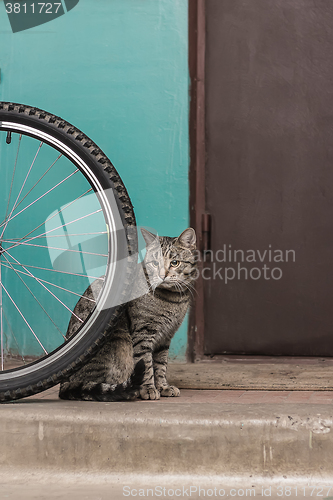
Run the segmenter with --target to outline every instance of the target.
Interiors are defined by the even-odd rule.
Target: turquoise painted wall
[[[0,100],[13,101],[36,106],[59,115],[81,129],[101,147],[117,168],[128,190],[134,206],[138,225],[154,228],[161,235],[177,235],[188,226],[188,182],[189,148],[188,125],[189,103],[187,0],[81,0],[77,6],[65,15],[41,26],[13,34],[5,10],[4,1],[0,0]],[[184,323],[172,342],[171,356],[180,360],[184,359],[187,341],[187,323]]]

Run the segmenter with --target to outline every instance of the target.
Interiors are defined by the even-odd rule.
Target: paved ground
[[[266,404],[278,404],[282,403],[289,404],[295,403],[308,404],[333,404],[333,391],[271,391],[217,390],[198,390],[182,389],[180,398],[163,398],[159,401],[154,402],[155,404],[166,403],[171,405],[185,403],[224,403],[247,404],[253,404],[257,403]],[[59,387],[57,386],[39,394],[24,399],[27,400],[53,400],[58,399],[58,393]],[[141,404],[145,404],[148,402],[137,400]]]
[[[59,476],[57,482],[54,477],[45,476],[39,482],[35,481],[27,486],[27,481],[16,478],[17,483],[1,482],[1,498],[13,500],[116,500],[141,497],[157,499],[161,498],[168,499],[185,498],[200,499],[209,497],[214,498],[234,499],[255,498],[275,500],[284,499],[294,500],[319,498],[332,500],[332,488],[329,483],[321,481],[317,482],[296,480],[292,482],[281,479],[279,485],[277,480],[263,479],[256,479],[251,481],[209,477],[192,479],[186,477],[180,478],[166,476],[162,477],[146,476],[135,477],[131,476],[126,477],[118,476],[111,481],[101,478],[96,482],[86,482],[84,476],[70,479]]]
[[[325,390],[323,383],[319,390],[206,390],[182,389],[180,398],[164,398],[153,402],[137,400],[133,403],[99,403],[62,401],[58,399],[58,386],[36,395],[0,407],[0,427],[5,430],[0,441],[0,500],[113,500],[138,497],[155,498],[244,498],[253,497],[292,500],[319,498],[333,500],[333,439],[330,434],[333,427],[333,391]],[[288,369],[283,376],[289,379],[296,373]],[[104,468],[118,474],[96,473]],[[145,460],[151,455],[149,464],[144,471]],[[136,466],[141,473],[129,474]],[[205,366],[200,364],[200,373],[205,372]],[[316,364],[323,371],[322,364]],[[253,366],[249,372],[256,372]],[[298,376],[303,377],[301,369]]]
[[[168,380],[179,388],[194,389],[237,390],[280,390],[284,391],[297,390],[317,391],[322,390],[333,390],[333,358],[316,358],[253,356],[243,356],[222,356],[217,360],[204,361],[199,363],[169,363],[168,370]]]

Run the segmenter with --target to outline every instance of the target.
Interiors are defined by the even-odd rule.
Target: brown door
[[[204,299],[204,354],[241,353],[245,354],[327,356],[333,356],[333,3],[326,0],[206,0],[206,211],[211,214],[211,262],[204,263],[203,295]]]

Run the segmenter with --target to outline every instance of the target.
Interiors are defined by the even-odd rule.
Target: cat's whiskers
[[[181,278],[180,278],[184,284],[185,284],[194,291],[196,291],[196,289],[194,285],[191,281],[187,281]]]
[[[179,292],[180,294],[181,297],[182,295],[182,291],[180,286],[175,280],[173,284]]]
[[[189,283],[185,282],[186,281],[181,278],[178,279],[182,286],[184,286],[190,293],[193,299],[194,297],[192,290],[196,292],[197,294],[197,290],[194,287],[194,286]]]
[[[162,281],[158,278],[155,277],[150,281],[151,285],[151,290],[153,294],[153,296],[154,296],[156,288],[160,285],[163,281]]]
[[[148,285],[148,293],[146,295],[146,299],[151,291],[154,297],[154,294],[156,287],[152,286],[154,285],[151,281]]]
[[[184,290],[182,287],[182,286],[177,280],[175,283],[177,289],[179,289],[179,292],[181,297],[185,295]]]

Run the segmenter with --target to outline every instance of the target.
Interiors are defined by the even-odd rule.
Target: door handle
[[[207,213],[203,213],[205,214],[202,214],[202,251],[204,255],[204,257],[206,253],[211,250],[211,215]]]

